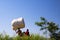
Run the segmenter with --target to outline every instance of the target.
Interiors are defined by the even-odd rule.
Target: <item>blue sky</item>
[[[12,35],[16,34],[14,33],[16,32],[12,30],[11,21],[16,18],[23,17],[25,21],[25,28],[22,29],[22,31],[26,31],[26,29],[29,29],[30,33],[34,33],[35,35],[35,33],[43,35],[42,33],[44,32],[40,31],[39,27],[35,25],[36,20],[37,21],[40,21],[40,18],[41,16],[46,18],[47,20],[52,21],[58,24],[60,24],[60,0],[0,0],[0,33],[4,33],[4,30],[7,34]]]

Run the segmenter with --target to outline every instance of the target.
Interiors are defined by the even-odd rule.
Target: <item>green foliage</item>
[[[55,32],[59,29],[58,26],[59,25],[54,24],[56,23],[50,22],[49,21],[48,28],[49,32]]]
[[[0,34],[0,40],[46,40],[46,38],[42,36],[37,35],[33,35],[33,34],[30,36],[25,36],[19,37],[21,36],[10,37],[9,35],[5,35],[5,36]]]
[[[42,22],[35,22],[36,25],[40,27],[41,27],[40,30],[44,30],[44,29],[50,32],[51,35],[53,35],[53,33],[57,33],[55,32],[59,30],[59,29],[58,25],[56,23],[52,22],[48,22],[44,17],[40,17],[41,21]]]

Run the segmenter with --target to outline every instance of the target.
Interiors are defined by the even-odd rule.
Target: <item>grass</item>
[[[33,35],[33,33],[31,36],[27,36],[19,37],[21,36],[10,37],[9,35],[5,35],[5,36],[1,34],[0,35],[0,40],[46,40],[46,38],[42,36],[37,35]],[[53,39],[47,39],[50,40],[55,40]]]

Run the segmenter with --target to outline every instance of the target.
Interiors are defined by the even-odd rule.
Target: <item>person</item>
[[[27,29],[25,33],[25,35],[30,36],[29,31],[29,29]]]
[[[16,33],[18,33],[19,36],[22,36],[22,32],[19,27],[18,30]]]

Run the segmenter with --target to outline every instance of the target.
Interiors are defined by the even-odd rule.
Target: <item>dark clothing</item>
[[[29,32],[24,33],[28,36],[29,36]]]
[[[18,29],[19,30],[15,33],[18,33],[18,35],[22,36],[22,31]]]

